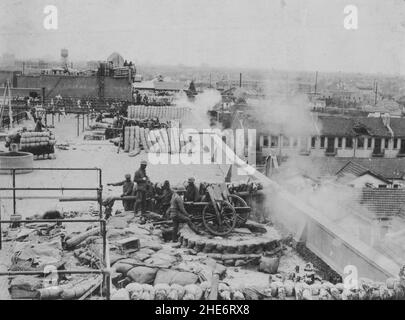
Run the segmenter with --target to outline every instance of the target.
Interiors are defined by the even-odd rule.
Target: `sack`
[[[128,270],[127,276],[135,282],[143,284],[152,284],[154,281],[156,276],[157,270],[158,269],[147,267],[140,266],[132,268],[129,272]]]
[[[190,284],[194,284],[198,281],[198,277],[196,274],[189,272],[185,272],[173,270],[168,270],[162,269],[157,272],[154,284],[164,283],[172,285],[172,284],[176,284],[182,286],[188,285]]]

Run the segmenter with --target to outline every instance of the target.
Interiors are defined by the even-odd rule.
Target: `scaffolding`
[[[0,168],[0,170],[9,171],[12,175],[12,187],[4,188],[0,188],[0,191],[13,191],[13,214],[10,220],[2,220],[0,215],[0,251],[2,248],[2,224],[10,224],[19,225],[22,223],[54,223],[58,224],[67,223],[92,223],[96,222],[100,223],[100,235],[103,240],[103,247],[102,262],[103,268],[84,270],[57,270],[58,275],[67,274],[99,274],[103,275],[103,286],[105,290],[107,300],[110,300],[111,290],[111,275],[109,261],[109,254],[106,225],[106,221],[103,217],[102,208],[102,192],[103,188],[102,183],[102,170],[99,168],[29,168],[33,171],[96,171],[98,174],[98,186],[91,188],[75,188],[51,187],[47,188],[43,187],[29,188],[25,187],[21,188],[16,186],[16,171],[27,170],[27,168]],[[46,191],[80,191],[97,191],[97,196],[95,199],[99,204],[99,219],[43,219],[21,220],[16,213],[16,191],[33,191],[31,190]],[[34,275],[45,276],[50,273],[43,271],[9,271],[7,272],[0,272],[0,276]],[[42,196],[38,198],[43,199],[47,197]]]

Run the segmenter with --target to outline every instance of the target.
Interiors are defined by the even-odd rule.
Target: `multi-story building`
[[[324,116],[314,117],[311,125],[306,128],[305,133],[288,134],[284,125],[264,119],[259,120],[238,111],[233,117],[232,128],[257,129],[257,153],[264,157],[271,155],[286,156],[298,155],[316,157],[359,158],[375,158],[382,157],[386,158],[405,157],[405,118],[392,118],[388,116],[376,117],[364,117]]]

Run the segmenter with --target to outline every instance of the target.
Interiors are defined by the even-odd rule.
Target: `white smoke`
[[[218,103],[222,100],[220,93],[216,90],[212,89],[208,89],[201,93],[196,96],[194,101],[190,101],[185,94],[180,94],[174,102],[177,106],[182,107],[188,107],[191,109],[189,117],[182,122],[183,127],[193,128],[197,130],[208,129],[210,128],[210,121],[209,117],[207,113]]]

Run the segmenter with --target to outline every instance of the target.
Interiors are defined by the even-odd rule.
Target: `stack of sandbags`
[[[144,131],[145,139],[147,146],[147,150],[151,149],[152,145],[152,142],[150,136],[150,132],[149,128],[145,128]]]
[[[124,150],[125,152],[129,152],[130,146],[130,137],[131,127],[125,127],[124,136],[124,141],[125,139],[124,146]]]
[[[162,138],[162,140],[164,144],[164,152],[166,153],[170,153],[170,143],[169,138],[167,132],[168,131],[164,128],[160,129],[160,134]]]
[[[143,148],[147,153],[149,149],[148,143],[147,145],[146,129],[142,127],[140,129],[140,142]]]
[[[166,106],[150,106],[138,105],[136,106],[128,106],[128,118],[132,119],[136,119],[155,118],[171,120],[172,119],[182,119],[186,117],[190,112],[190,108],[186,107]]]
[[[182,151],[182,147],[186,144],[186,138],[178,127],[171,128],[165,129],[167,128],[155,129],[151,130],[147,128],[142,128],[138,126],[131,127],[126,127],[124,132],[125,136],[125,140],[124,151],[133,154],[139,154],[141,147],[147,152],[155,152],[170,153],[174,154]]]

